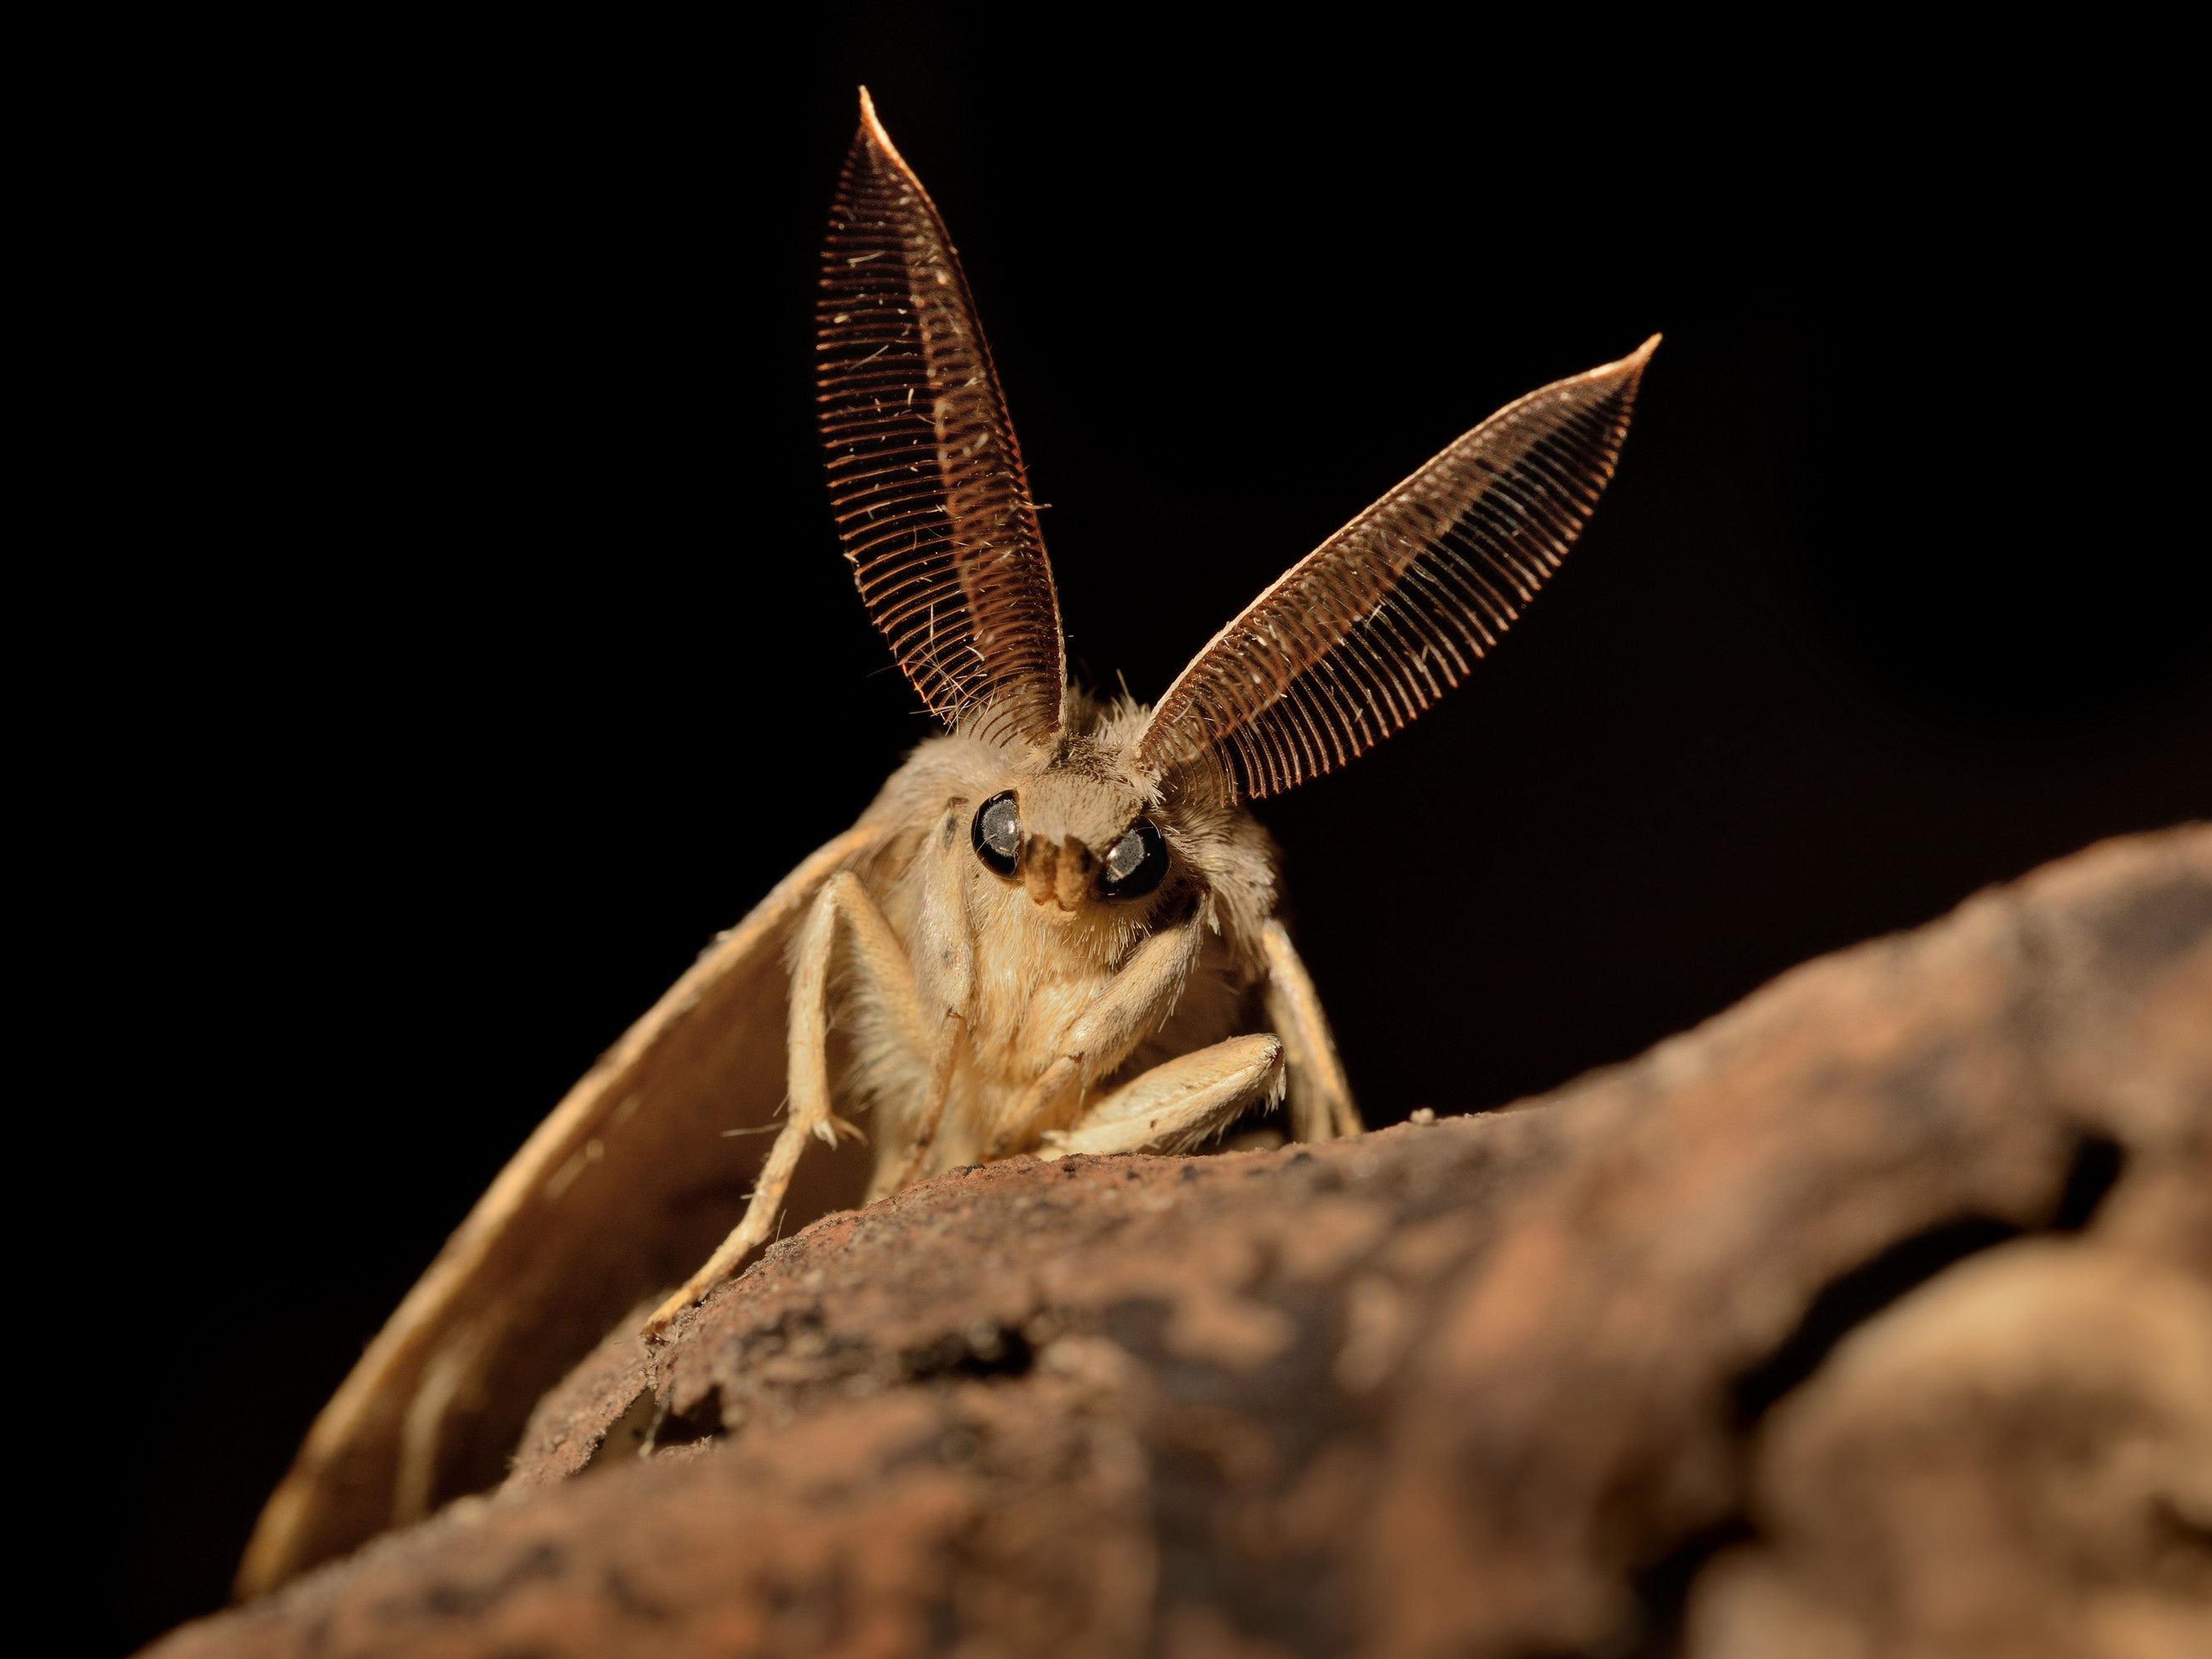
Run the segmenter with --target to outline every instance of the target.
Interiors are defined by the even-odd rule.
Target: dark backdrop
[[[1973,890],[2096,839],[2212,811],[2212,722],[2193,428],[2166,409],[2194,367],[2195,284],[2155,197],[2159,134],[2075,112],[2094,65],[1880,69],[1818,94],[1785,53],[1756,82],[1662,68],[1668,40],[1202,37],[1177,16],[1038,41],[1022,15],[907,8],[802,33],[191,40],[204,64],[121,168],[97,440],[114,464],[82,505],[88,684],[116,691],[94,763],[119,804],[88,840],[123,914],[86,921],[106,1023],[73,1106],[123,1202],[95,1256],[125,1267],[142,1364],[88,1402],[137,1448],[90,1530],[111,1652],[217,1602],[258,1502],[361,1346],[534,1121],[717,931],[855,813],[925,726],[864,618],[830,532],[811,428],[810,310],[814,252],[863,79],[960,243],[1035,472],[1079,671],[1153,696],[1236,607],[1382,489],[1507,398],[1665,332],[1616,483],[1568,568],[1473,685],[1357,766],[1262,809],[1284,848],[1297,927],[1370,1120],[1494,1106],[1636,1053],[1809,956],[1932,917]]]

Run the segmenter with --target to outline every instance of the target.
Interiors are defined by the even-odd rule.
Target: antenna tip
[[[860,130],[872,145],[902,171],[911,173],[880,120],[869,90],[863,85],[859,89]]]
[[[859,106],[861,128],[875,143],[884,149],[896,152],[878,113],[873,100],[866,88],[863,86],[859,88]]]

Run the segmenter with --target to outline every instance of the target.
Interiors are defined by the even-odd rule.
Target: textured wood
[[[1517,1109],[1268,1153],[1011,1163],[954,1174],[808,1228],[683,1319],[653,1356],[619,1331],[539,1407],[508,1483],[246,1609],[179,1632],[161,1654],[2173,1654],[2212,1650],[2212,836],[2195,829],[2098,847],[1918,930],[1807,964],[1698,1030]]]

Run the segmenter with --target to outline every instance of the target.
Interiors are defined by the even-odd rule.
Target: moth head
[[[1166,887],[1189,886],[1197,876],[1202,830],[1168,806],[1131,766],[1128,738],[1143,722],[1146,711],[1126,703],[1109,712],[1073,696],[1061,737],[1048,751],[1022,753],[1011,744],[999,747],[1010,763],[974,806],[969,832],[974,858],[993,876],[1024,891],[1036,909],[1055,919],[1069,919],[1099,906],[1135,920]]]

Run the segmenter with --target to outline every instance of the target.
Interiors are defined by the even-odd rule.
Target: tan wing
[[[960,264],[933,202],[885,134],[863,88],[860,127],[843,167],[823,252],[817,321],[819,416],[836,522],[868,612],[930,709],[950,726],[980,712],[986,726],[1009,729],[1032,742],[1048,743],[1059,729],[1066,663],[1056,595],[1021,455]]]
[[[769,1138],[723,1133],[768,1122],[785,1092],[786,942],[817,888],[878,841],[881,830],[862,825],[813,854],[700,959],[573,1089],[499,1175],[315,1420],[293,1467],[262,1513],[238,1574],[239,1594],[256,1595],[460,1494],[496,1483],[536,1400],[643,1297],[682,1281],[735,1224]],[[817,1182],[847,1181],[852,1192],[793,1194],[797,1219],[857,1200],[866,1172],[824,1156],[807,1162]]]
[[[1279,579],[1207,645],[1159,701],[1139,746],[1139,761],[1157,777],[1186,772],[1199,787],[1225,774],[1244,796],[1272,795],[1346,763],[1417,717],[1487,653],[1560,562],[1593,512],[1625,439],[1641,373],[1659,339],[1656,335],[1630,357],[1540,389],[1510,404],[1448,447]]]

